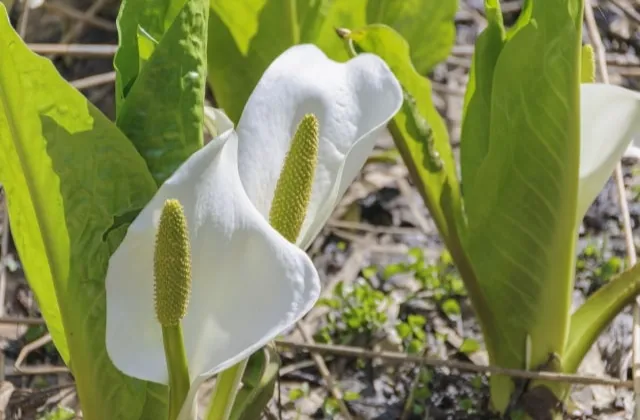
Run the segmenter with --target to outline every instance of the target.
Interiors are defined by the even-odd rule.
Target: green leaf
[[[337,61],[348,61],[349,55],[345,50],[343,41],[336,35],[335,28],[357,28],[367,24],[367,7],[370,0],[338,0],[318,1],[298,0],[301,19],[301,43],[314,43],[326,53],[328,57]]]
[[[384,280],[388,280],[394,276],[398,274],[407,273],[411,268],[405,263],[393,263],[384,267],[382,276]]]
[[[457,0],[407,0],[390,2],[381,0],[325,0],[321,1],[299,0],[211,0],[211,10],[209,28],[209,49],[208,78],[219,106],[237,123],[245,103],[267,66],[280,54],[290,47],[299,43],[312,43],[317,45],[331,58],[338,61],[345,61],[349,58],[342,41],[335,35],[335,27],[357,28],[369,23],[386,23],[408,37],[413,48],[413,55],[417,62],[419,71],[425,73],[431,70],[436,63],[445,59],[453,46],[455,33],[454,16],[457,9]]]
[[[407,321],[410,326],[413,327],[422,327],[426,324],[426,320],[424,316],[420,315],[408,315]]]
[[[300,388],[293,388],[289,393],[289,399],[292,401],[296,401],[300,399],[304,396],[304,393],[302,389]]]
[[[132,86],[142,69],[139,65],[146,60],[145,56],[151,51],[147,50],[151,45],[141,41],[141,35],[149,40],[153,39],[157,42],[161,39],[186,0],[124,0],[120,8],[117,20],[117,24],[119,35],[119,46],[114,59],[114,66],[116,70],[116,108],[118,112]]]
[[[60,77],[50,61],[32,53],[13,30],[4,10],[0,6],[0,49],[6,53],[0,64],[0,180],[6,189],[13,235],[27,275],[57,347],[72,369],[86,419],[155,419],[163,417],[164,387],[150,387],[144,382],[123,376],[112,364],[105,350],[105,299],[104,280],[109,257],[125,233],[127,223],[155,192],[155,185],[144,163],[126,137],[82,95]]]
[[[343,396],[344,400],[347,401],[355,401],[360,399],[361,397],[360,393],[351,391],[346,391]]]
[[[47,413],[43,416],[37,420],[72,420],[76,418],[76,414],[72,410],[62,407],[56,407],[56,408]]]
[[[488,28],[494,36],[485,35],[486,47],[477,54],[498,54],[495,63],[475,61],[476,95],[469,100],[462,137],[463,160],[462,168],[468,227],[465,246],[480,284],[489,301],[495,330],[489,340],[500,345],[488,345],[491,361],[503,367],[524,368],[527,364],[525,349],[528,335],[532,339],[530,366],[539,366],[548,360],[550,353],[563,354],[569,325],[570,302],[575,255],[576,217],[580,147],[580,111],[579,92],[582,3],[577,0],[561,2],[539,0],[530,2],[500,50],[498,22]],[[500,411],[509,403],[512,381],[503,377],[491,377],[493,405]],[[487,85],[490,79],[500,82]]]
[[[236,0],[231,2],[227,0],[210,0],[210,5],[212,9],[219,17],[223,25],[230,30],[232,38],[241,53],[246,54],[249,48],[250,42],[257,32],[259,25],[259,15],[268,0]]]
[[[454,20],[458,7],[458,0],[407,0],[399,1],[377,0],[369,0],[367,7],[367,22],[385,24],[397,30],[411,47],[411,60],[419,74],[425,74],[432,70],[435,65],[447,58],[455,41],[455,31]]]
[[[630,269],[615,277],[586,300],[571,317],[569,336],[566,349],[562,359],[563,369],[567,372],[575,372],[586,354],[601,333],[617,314],[621,312],[625,306],[633,302],[635,298],[640,292],[640,264],[637,264]]]
[[[396,330],[400,338],[403,339],[408,338],[412,333],[412,329],[410,325],[404,322],[397,325],[396,326]]]
[[[213,89],[218,106],[223,109],[233,122],[237,123],[247,100],[262,74],[273,60],[287,48],[299,42],[299,29],[296,14],[296,2],[292,0],[268,0],[260,10],[255,2],[230,2],[226,0],[212,0],[209,20],[208,43],[208,79]],[[234,41],[234,34],[238,34],[245,24],[251,28],[257,20],[257,32],[250,42],[246,51]]]
[[[418,354],[422,352],[424,348],[424,342],[420,340],[416,339],[412,339],[414,340],[411,340],[407,348],[407,352],[410,354]]]
[[[206,3],[200,0],[187,0],[169,25],[166,33],[156,34],[157,29],[142,28],[159,41],[150,57],[135,79],[119,109],[116,124],[128,137],[145,160],[157,184],[161,184],[194,152],[202,147],[203,141],[204,98],[206,82],[206,47],[208,8]],[[175,3],[165,2],[165,7],[169,7],[167,20],[172,16]],[[126,44],[123,40],[119,49],[127,53]],[[123,26],[127,15],[121,14],[120,19]],[[162,22],[166,27],[167,23],[156,15],[156,20]],[[127,75],[119,71],[123,78]]]
[[[478,38],[475,47],[465,98],[461,138],[461,162],[462,176],[465,181],[465,190],[475,183],[475,176],[488,150],[490,130],[490,116],[492,96],[494,70],[500,53],[504,44],[505,32],[501,11],[497,0],[485,0],[485,14],[487,18],[487,27]]]
[[[273,395],[276,382],[279,376],[279,371],[281,363],[277,352],[272,342],[262,349],[252,355],[249,360],[243,379],[243,384],[236,397],[231,413],[230,420],[257,420],[261,418],[261,413]]]
[[[472,339],[468,338],[465,338],[459,349],[460,352],[467,354],[473,353],[479,350],[480,349],[480,345],[477,340]]]
[[[451,317],[454,316],[459,316],[461,311],[460,308],[459,303],[454,299],[447,299],[441,304],[441,308],[443,312],[447,315]]]
[[[430,81],[417,73],[411,62],[408,44],[395,30],[383,25],[371,25],[351,32],[348,37],[356,51],[375,53],[388,64],[406,92],[406,99],[402,108],[389,125],[389,129],[413,180],[438,228],[439,232],[464,279],[487,339],[487,347],[491,347],[492,326],[491,315],[484,293],[480,287],[461,242],[461,234],[464,234],[465,225],[455,163],[453,157],[445,124],[432,102],[432,90]]]
[[[338,401],[334,398],[332,397],[328,397],[325,401],[323,405],[323,409],[325,412],[327,416],[331,416],[332,417],[339,412],[339,405]]]

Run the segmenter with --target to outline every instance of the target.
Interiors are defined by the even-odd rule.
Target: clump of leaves
[[[445,250],[434,263],[425,258],[422,248],[412,248],[409,252],[410,261],[391,264],[383,268],[382,278],[388,280],[394,276],[400,274],[412,273],[420,285],[419,289],[407,298],[406,300],[430,298],[434,300],[445,314],[450,317],[457,317],[460,313],[460,306],[457,299],[467,295],[463,282],[454,265],[451,255]]]
[[[346,285],[340,281],[336,286],[332,297],[321,299],[318,304],[327,307],[330,311],[327,316],[327,323],[318,334],[318,340],[327,343],[337,342],[343,344],[351,342],[357,335],[364,335],[370,337],[382,331],[388,318],[384,309],[388,302],[388,298],[385,293],[375,288],[366,279],[360,279],[352,285]]]
[[[45,414],[37,420],[71,420],[75,418],[75,413],[68,408],[60,407],[56,407],[55,409]]]
[[[427,407],[432,394],[431,385],[433,377],[433,370],[429,368],[421,368],[416,379],[415,388],[413,386],[411,398],[408,400],[411,401],[411,410],[415,416],[424,416]]]
[[[609,282],[615,276],[623,271],[624,267],[624,263],[623,259],[617,256],[609,254],[606,250],[606,242],[603,242],[600,247],[593,243],[589,243],[580,253],[576,262],[576,268],[578,276],[584,276],[588,281],[588,286],[585,292],[588,296]]]
[[[420,315],[411,314],[407,317],[406,321],[402,321],[396,325],[396,331],[403,344],[403,348],[410,354],[419,354],[424,352],[427,344],[425,331],[426,319]]]

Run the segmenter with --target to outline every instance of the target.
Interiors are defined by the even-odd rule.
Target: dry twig
[[[345,420],[351,420],[351,415],[344,401],[342,392],[337,385],[322,356],[320,353],[312,351],[311,354],[312,358],[316,365],[328,389],[337,402],[341,413]],[[297,323],[297,328],[306,343],[310,346],[316,345],[314,339],[308,331],[304,322],[302,320]]]
[[[27,46],[34,52],[43,55],[62,55],[86,58],[109,58],[113,57],[117,49],[117,45],[105,44],[68,44],[64,45],[60,44],[36,43],[31,43]]]
[[[88,13],[79,11],[76,9],[59,1],[44,1],[43,7],[54,13],[58,13],[66,16],[86,23],[87,24],[106,31],[113,32],[117,31],[116,25],[111,21],[98,17],[89,15]]]
[[[97,13],[107,4],[107,0],[96,0],[83,14],[83,18],[72,27],[65,35],[61,40],[61,44],[67,44],[71,42],[77,38],[84,30],[88,19],[94,18]]]
[[[31,374],[35,375],[46,374],[69,373],[68,367],[58,366],[49,366],[23,367],[23,364],[27,356],[33,351],[38,349],[52,341],[50,334],[47,334],[24,346],[20,352],[15,362],[14,367],[16,372],[24,374]]]
[[[444,367],[465,372],[486,373],[508,376],[516,378],[543,380],[547,381],[585,385],[606,385],[621,388],[633,388],[633,382],[610,378],[601,378],[592,376],[558,373],[553,372],[510,369],[487,365],[477,365],[473,363],[451,360],[438,359],[387,351],[373,351],[360,348],[340,345],[319,344],[299,343],[287,340],[276,340],[276,345],[283,349],[296,350],[301,350],[318,353],[365,359],[377,359],[391,363],[411,363],[422,364],[434,367]]]
[[[116,78],[116,71],[109,72],[90,76],[84,78],[75,80],[70,83],[71,85],[80,90],[98,86],[114,82]]]
[[[7,277],[7,261],[10,230],[8,209],[5,195],[2,205],[3,218],[2,225],[2,236],[0,244],[0,313],[0,317],[4,316],[5,308],[4,306],[5,300]]]

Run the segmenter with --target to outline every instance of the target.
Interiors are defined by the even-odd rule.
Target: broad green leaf
[[[230,30],[232,38],[237,46],[241,54],[246,54],[249,48],[250,42],[258,30],[260,13],[268,0],[236,0],[232,1],[224,0],[209,0],[212,10],[219,18],[224,26]],[[306,0],[301,1],[306,2]]]
[[[447,58],[455,41],[455,31],[454,20],[458,7],[458,0],[408,0],[400,1],[378,0],[369,0],[367,7],[367,23],[383,23],[397,30],[407,41],[411,47],[411,59],[418,73],[426,74],[437,64]]]
[[[218,106],[223,109],[233,122],[237,123],[247,100],[262,74],[273,60],[289,47],[299,42],[299,27],[296,17],[295,0],[268,0],[262,9],[248,8],[240,2],[234,6],[229,1],[223,9],[218,2],[213,1],[209,19],[208,44],[208,79],[213,89]],[[237,25],[258,21],[258,28],[248,47],[247,52],[243,54],[243,45],[237,46],[233,35],[238,32]],[[224,24],[229,22],[233,14],[235,25],[229,27]]]
[[[465,189],[469,188],[476,180],[475,176],[488,150],[490,129],[490,118],[494,69],[500,53],[504,44],[505,30],[498,0],[485,0],[485,14],[487,18],[487,27],[478,38],[476,42],[466,93],[461,136],[461,166]]]
[[[367,24],[367,6],[370,0],[334,0],[323,2],[311,2],[307,0],[300,0],[299,3],[315,4],[313,8],[308,6],[301,24],[302,35],[301,42],[314,43],[320,48],[331,58],[337,61],[345,61],[350,57],[345,49],[343,41],[336,35],[335,28],[359,28]],[[299,5],[299,10],[304,8]],[[380,23],[376,21],[371,23]]]
[[[493,78],[489,108],[488,144],[478,155],[462,161],[465,207],[468,219],[468,234],[465,244],[479,282],[488,299],[497,334],[492,341],[501,344],[489,350],[492,363],[511,368],[524,368],[529,361],[533,369],[546,362],[553,351],[562,357],[568,332],[576,231],[575,217],[577,204],[580,143],[579,88],[582,11],[580,0],[570,0],[560,3],[548,0],[539,0],[528,3],[531,8],[517,25],[517,31],[510,31],[493,69],[476,68],[476,81]],[[511,384],[505,382],[502,376],[492,379],[492,400],[497,409],[503,410],[509,402]],[[469,129],[463,136],[463,151],[475,138]],[[487,119],[487,112],[474,111],[469,106],[465,118],[475,118],[474,112]],[[530,360],[525,360],[527,336],[531,343]],[[468,166],[470,161],[480,162],[475,171]],[[492,71],[492,76],[483,75],[480,71]]]
[[[587,300],[571,317],[571,326],[567,346],[562,362],[563,367],[566,372],[576,372],[582,360],[602,331],[625,306],[633,302],[640,291],[640,263],[630,269],[617,276],[591,296]]]
[[[224,109],[233,122],[237,122],[247,99],[267,66],[280,54],[297,43],[312,43],[317,45],[331,58],[338,61],[346,61],[348,56],[341,41],[335,34],[335,28],[357,28],[369,23],[386,23],[408,36],[412,47],[412,52],[419,61],[419,72],[426,72],[448,55],[454,40],[454,15],[457,8],[457,0],[412,0],[391,2],[376,0],[247,0],[241,1],[211,0],[209,32],[208,80],[213,89],[218,106]],[[414,10],[421,10],[417,15]]]
[[[375,53],[387,63],[405,90],[405,101],[402,108],[389,125],[389,129],[415,184],[430,212],[442,237],[462,274],[479,318],[486,331],[490,331],[493,324],[488,317],[490,313],[487,307],[483,292],[476,281],[475,276],[461,243],[460,233],[465,230],[456,168],[445,124],[432,102],[431,82],[417,73],[410,60],[409,47],[404,39],[393,29],[383,25],[369,25],[348,35],[356,51]],[[487,347],[491,346],[491,334],[487,334]]]
[[[35,141],[28,140],[41,138],[38,115],[33,109],[37,104],[32,104],[31,110],[22,105],[32,92],[39,92],[45,89],[45,80],[35,74],[27,78],[16,72],[23,65],[17,60],[23,46],[11,27],[4,6],[0,6],[0,44],[5,56],[0,62],[0,142],[2,162],[0,166],[0,180],[8,197],[8,208],[14,241],[23,258],[24,269],[54,343],[65,362],[69,364],[70,356],[59,305],[60,296],[56,294],[54,279],[69,277],[68,254],[69,242],[66,226],[56,222],[64,218],[61,196],[56,192],[59,188],[59,181],[49,176],[42,163],[50,160],[44,147],[35,147]],[[32,125],[29,120],[36,120]],[[25,61],[24,66],[31,64]],[[17,78],[27,79],[22,81]]]
[[[139,40],[140,30],[154,40],[159,41],[171,24],[175,16],[187,0],[123,0],[117,19],[117,24],[119,36],[119,46],[114,59],[114,66],[116,70],[116,110],[118,111],[140,71],[141,54]]]
[[[0,8],[0,49],[6,53],[0,65],[0,180],[7,192],[12,231],[29,281],[35,293],[55,342],[74,374],[85,419],[157,419],[163,416],[163,387],[155,394],[149,393],[147,384],[124,376],[112,365],[105,349],[105,302],[104,279],[109,258],[126,231],[126,224],[154,193],[155,185],[143,161],[125,136],[81,94],[61,78],[49,60],[38,57],[29,50],[12,28],[3,7]],[[145,410],[145,403],[158,401],[151,409]]]
[[[454,19],[458,6],[458,0],[407,0],[399,1],[377,0],[339,0],[311,2],[307,0],[298,0],[298,9],[307,11],[301,21],[302,36],[300,41],[315,43],[331,58],[340,61],[345,61],[348,57],[341,42],[335,35],[335,28],[359,28],[369,24],[384,24],[398,31],[407,41],[411,47],[411,59],[419,74],[425,74],[432,70],[435,65],[447,58],[455,41],[455,32]]]
[[[117,118],[117,125],[133,143],[140,154],[145,160],[158,186],[167,178],[194,152],[203,146],[202,130],[204,99],[206,80],[206,49],[208,4],[200,0],[187,0],[165,33],[158,36],[151,31],[143,28],[153,40],[159,40],[152,53],[139,73],[120,107]],[[148,51],[152,43],[148,37],[141,37],[147,49],[139,51]]]

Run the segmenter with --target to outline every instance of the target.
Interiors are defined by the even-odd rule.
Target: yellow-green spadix
[[[154,257],[154,280],[155,312],[159,323],[163,326],[177,326],[186,314],[191,290],[191,264],[190,247],[186,221],[182,207],[178,200],[170,199],[165,202],[159,221]]]
[[[301,45],[288,49],[269,66],[248,100],[236,130],[222,112],[214,110],[217,137],[191,156],[162,186],[130,226],[123,241],[110,259],[106,280],[107,316],[106,340],[108,353],[115,366],[127,375],[159,383],[167,383],[161,329],[154,312],[153,252],[160,213],[166,200],[177,199],[183,205],[191,248],[191,295],[186,314],[181,321],[193,390],[204,379],[242,360],[292,326],[313,306],[321,291],[317,272],[303,250],[319,232],[348,186],[359,171],[379,138],[388,134],[385,126],[402,104],[402,93],[399,84],[385,63],[376,56],[364,54],[345,63],[332,62],[315,46]],[[300,123],[309,125],[316,138],[317,156],[310,184],[310,193],[303,217],[295,210],[299,231],[284,237],[269,224],[271,211],[278,213],[277,185]],[[292,176],[283,189],[296,190],[296,177]],[[285,201],[278,220],[287,220]]]
[[[285,157],[282,169],[274,191],[274,197],[271,207],[269,217],[271,225],[289,241],[295,242],[299,234],[309,203],[318,154],[319,132],[318,119],[312,114],[307,114],[303,118],[294,135],[289,152]]]

